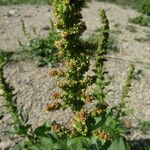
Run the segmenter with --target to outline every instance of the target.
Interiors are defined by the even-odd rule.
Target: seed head
[[[47,111],[50,111],[59,110],[61,106],[62,105],[58,102],[56,102],[52,104],[48,104],[46,108]]]
[[[61,94],[59,92],[55,92],[57,93],[54,93],[51,97],[53,100],[61,98]]]

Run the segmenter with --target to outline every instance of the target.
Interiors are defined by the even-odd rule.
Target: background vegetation
[[[4,5],[17,4],[49,4],[50,3],[49,0],[0,0],[0,5]]]
[[[102,1],[106,2],[106,1],[111,3],[115,3],[120,5],[131,6],[134,8],[137,8],[139,5],[140,4],[142,3],[142,7],[146,8],[144,7],[148,6],[144,4],[146,3],[150,3],[148,1],[150,0],[96,0],[98,1]],[[48,0],[0,0],[0,4],[2,5],[13,4],[48,4],[51,2]]]

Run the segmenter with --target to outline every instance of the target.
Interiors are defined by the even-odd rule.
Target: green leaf
[[[93,125],[93,130],[95,130],[99,128],[104,125],[104,124],[106,121],[106,115],[105,117],[106,113],[105,112],[102,114],[97,118],[96,117],[96,122],[94,126]]]
[[[130,145],[125,141],[124,140],[122,137],[118,139],[116,139],[114,140],[108,149],[109,150],[130,150]]]
[[[89,146],[88,139],[87,139],[84,137],[78,137],[71,139],[67,141],[67,143],[69,150],[79,150],[83,148],[88,148]]]
[[[31,126],[32,125],[24,125],[26,126],[20,125],[16,125],[18,126],[13,127],[11,131],[11,133],[13,133],[19,135],[27,135],[28,131]]]
[[[55,142],[61,141],[60,140],[60,139],[55,132],[48,132],[48,136]]]
[[[49,138],[43,137],[41,137],[39,136],[36,141],[37,142],[31,143],[30,141],[28,142],[24,141],[16,144],[12,147],[11,146],[10,150],[59,150],[54,148],[55,144],[52,139],[48,137]]]
[[[90,148],[88,149],[93,150],[100,150],[101,144],[99,141],[98,142],[96,138],[91,138],[90,141]]]
[[[40,143],[36,146],[41,150],[52,150],[54,145],[54,141],[50,138],[42,137],[38,137],[38,143]]]
[[[45,123],[43,125],[38,127],[34,130],[33,134],[35,134],[39,136],[43,136],[45,132],[50,131],[50,127],[51,128],[49,124]]]
[[[56,150],[70,150],[67,145],[67,141],[65,139],[64,141],[60,141],[54,144],[53,149]]]

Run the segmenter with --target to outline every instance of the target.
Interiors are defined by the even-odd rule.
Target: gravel
[[[84,8],[83,12],[83,16],[88,28],[84,35],[84,39],[91,34],[99,27],[99,22],[98,10],[104,8],[110,22],[111,35],[117,40],[117,45],[119,49],[119,53],[109,53],[108,60],[106,67],[109,72],[109,78],[111,78],[111,83],[109,87],[110,92],[107,98],[108,102],[112,105],[118,102],[121,95],[122,87],[126,78],[128,69],[131,63],[135,64],[138,79],[134,80],[132,89],[127,104],[130,109],[134,111],[128,119],[135,128],[138,127],[138,121],[150,121],[150,47],[149,43],[142,43],[135,40],[135,38],[144,37],[150,32],[150,28],[137,25],[133,25],[136,29],[137,32],[133,33],[126,29],[127,25],[132,25],[128,21],[129,17],[134,17],[140,14],[136,11],[129,8],[124,9],[116,5],[103,2],[91,1],[88,8]],[[35,62],[27,59],[15,62],[11,62],[5,66],[4,74],[8,81],[15,89],[14,93],[17,93],[17,100],[18,106],[24,106],[30,116],[29,122],[33,124],[34,127],[41,125],[44,121],[57,119],[57,121],[67,123],[70,119],[71,114],[70,110],[45,113],[45,105],[50,102],[50,96],[54,91],[58,90],[54,79],[49,76],[50,67],[37,68]],[[32,28],[35,27],[40,35],[46,35],[50,19],[55,20],[53,16],[52,9],[50,6],[45,5],[41,6],[37,5],[15,5],[11,6],[0,6],[0,49],[12,51],[18,50],[17,38],[25,42],[28,40],[23,35],[20,28],[21,28],[20,20],[23,19],[26,25],[28,31],[33,37]],[[3,115],[0,119],[0,130],[10,130],[10,116],[7,112],[4,106],[4,102],[2,98],[0,98],[0,116]],[[139,130],[132,131],[131,140],[146,139],[150,139],[150,133],[145,134]],[[5,137],[0,137],[0,149],[3,149],[14,142],[8,138],[5,141]]]

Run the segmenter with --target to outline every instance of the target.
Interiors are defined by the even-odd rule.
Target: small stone
[[[33,15],[24,15],[24,17],[29,18],[33,17],[31,16]]]
[[[42,30],[50,30],[50,28],[47,24],[46,26],[42,27]]]
[[[21,15],[22,14],[18,14],[15,10],[9,10],[7,13],[7,17],[12,17],[13,16],[17,17]]]
[[[0,115],[0,120],[3,119],[4,116],[2,112]]]
[[[8,16],[12,16],[16,14],[15,10],[10,10],[7,12]]]

